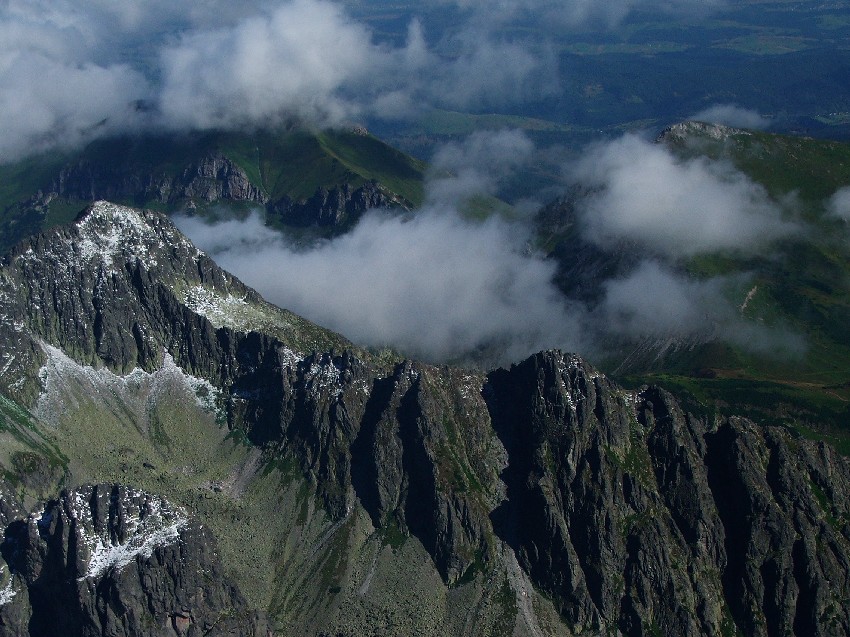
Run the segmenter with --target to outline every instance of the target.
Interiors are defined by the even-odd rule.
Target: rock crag
[[[263,615],[249,610],[243,597],[224,574],[216,552],[216,541],[203,526],[190,519],[187,514],[157,496],[117,485],[94,485],[63,492],[59,499],[47,503],[42,511],[7,523],[2,553],[9,569],[0,612],[0,635],[93,635],[140,636],[239,635],[263,637],[270,635]]]
[[[850,464],[827,445],[800,439],[789,431],[744,420],[687,413],[673,396],[654,386],[627,392],[580,358],[557,351],[543,352],[507,369],[481,373],[373,355],[287,312],[272,307],[198,251],[163,216],[99,202],[68,228],[56,229],[19,245],[0,266],[0,337],[10,348],[0,380],[3,395],[32,408],[43,390],[41,373],[51,346],[86,365],[106,366],[115,373],[157,369],[167,359],[215,388],[215,403],[231,429],[270,460],[287,459],[328,517],[328,533],[354,527],[361,511],[369,532],[396,548],[413,537],[424,549],[447,592],[465,610],[465,634],[781,635],[850,633]],[[101,485],[68,491],[36,517],[22,518],[23,503],[9,495],[0,506],[6,528],[7,586],[0,613],[9,634],[47,634],[26,618],[47,603],[69,623],[68,634],[174,634],[139,628],[144,617],[166,618],[177,635],[204,628],[261,635],[264,616],[248,610],[235,589],[201,573],[220,573],[206,531],[155,495]],[[315,611],[344,591],[351,538],[335,547],[325,596],[306,603],[317,634],[358,634],[347,616]],[[395,634],[411,634],[390,615],[362,621]],[[346,603],[360,603],[373,577],[359,574]],[[100,556],[142,546],[123,567]],[[281,567],[270,585],[287,588],[299,574]],[[557,623],[537,621],[544,603],[557,609]],[[216,619],[221,608],[232,608],[241,625]],[[156,509],[160,522],[146,526],[147,512]],[[314,505],[306,501],[300,519],[307,520]],[[74,633],[83,620],[94,632]],[[129,612],[145,598],[145,613]],[[461,596],[474,588],[479,601]]]

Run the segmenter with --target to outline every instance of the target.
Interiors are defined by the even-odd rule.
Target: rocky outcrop
[[[260,184],[253,183],[244,170],[229,158],[219,153],[208,154],[172,172],[150,172],[146,170],[131,170],[125,165],[110,166],[82,160],[63,167],[51,185],[33,196],[23,209],[44,210],[55,199],[90,201],[103,200],[132,202],[139,206],[158,204],[172,209],[193,208],[220,201],[255,204],[265,207],[268,213],[285,225],[300,227],[343,227],[356,221],[365,211],[375,208],[397,208],[408,210],[413,205],[375,181],[368,181],[357,187],[347,183],[332,188],[320,187],[311,197],[295,200],[287,196],[273,202]]]
[[[375,208],[396,208],[409,209],[412,205],[391,193],[374,181],[370,181],[357,188],[347,184],[331,189],[321,188],[308,199],[295,201],[286,197],[269,206],[270,214],[277,216],[283,224],[288,225],[306,227],[310,226],[333,227],[343,226],[357,220],[365,211]]]
[[[142,636],[237,635],[264,637],[270,634],[263,616],[250,610],[238,590],[223,574],[214,539],[203,526],[158,496],[115,485],[94,485],[63,492],[59,499],[46,504],[42,510],[7,524],[2,552],[10,578],[0,601],[0,634],[13,636],[88,635]]]
[[[163,216],[100,203],[69,228],[54,230],[17,247],[0,267],[0,337],[16,346],[14,360],[0,378],[4,393],[23,402],[40,391],[38,372],[46,347],[60,347],[79,361],[123,370],[158,367],[164,354],[221,391],[220,405],[230,424],[268,456],[292,458],[336,525],[362,506],[379,534],[419,538],[446,584],[452,586],[512,568],[503,558],[505,545],[539,591],[552,601],[570,631],[635,635],[676,634],[833,634],[850,632],[850,507],[850,464],[826,445],[802,440],[786,430],[737,419],[687,414],[672,395],[652,386],[633,393],[617,386],[580,358],[555,351],[540,353],[513,367],[484,374],[375,357],[293,315],[274,309],[192,247]],[[0,508],[8,523],[5,555],[14,575],[9,591],[27,589],[27,606],[3,605],[7,625],[35,610],[42,581],[61,588],[53,607],[70,621],[97,615],[98,626],[126,625],[127,609],[149,592],[138,582],[157,581],[154,614],[164,612],[180,625],[195,608],[194,575],[180,575],[180,591],[159,570],[151,581],[140,575],[153,561],[172,574],[162,551],[193,550],[194,540],[160,546],[95,587],[84,604],[82,588],[93,554],[68,532],[82,515],[67,495],[30,521],[16,521],[15,507]],[[123,544],[122,503],[108,525],[97,522],[108,507],[100,487],[85,497],[94,530],[109,528],[110,547]],[[144,498],[112,489],[108,497],[138,508]],[[214,621],[200,608],[188,616],[195,626]],[[208,593],[220,603],[241,606],[223,590]],[[167,604],[171,596],[181,600],[180,615]]]
[[[101,199],[136,202],[143,204],[154,202],[171,205],[192,202],[210,202],[225,200],[265,204],[268,198],[261,188],[251,182],[244,170],[228,158],[220,154],[211,153],[185,166],[177,173],[149,173],[128,171],[125,166],[116,166],[113,170],[101,163],[93,164],[82,161],[63,167],[47,192],[51,195],[67,199],[90,201]]]

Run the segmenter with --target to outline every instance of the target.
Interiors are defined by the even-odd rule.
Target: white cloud
[[[407,354],[433,361],[445,361],[473,353],[478,348],[491,346],[499,363],[520,359],[540,349],[558,346],[575,350],[580,349],[582,337],[577,320],[551,282],[554,264],[525,253],[524,231],[495,219],[481,224],[465,221],[449,210],[430,208],[407,220],[375,212],[368,215],[348,234],[307,250],[296,251],[284,243],[276,232],[265,228],[257,215],[237,225],[209,226],[197,219],[181,218],[176,221],[183,231],[225,267],[274,302],[344,334],[359,344],[396,347]]]
[[[357,109],[340,95],[341,89],[368,81],[370,73],[382,73],[390,62],[389,55],[371,42],[371,35],[366,28],[350,20],[339,5],[317,0],[294,0],[276,8],[270,15],[250,17],[229,28],[189,33],[177,44],[162,51],[163,84],[159,102],[166,120],[173,124],[199,128],[224,127],[271,122],[293,115],[320,122],[339,122]]]
[[[121,3],[98,0],[87,3],[8,0],[0,5],[0,80],[4,87],[0,116],[4,129],[0,161],[8,161],[51,145],[79,143],[100,135],[152,126],[171,128],[250,127],[267,125],[296,116],[320,126],[362,117],[401,118],[413,116],[428,107],[480,108],[536,98],[557,86],[555,56],[545,44],[504,39],[472,23],[459,25],[441,44],[450,52],[441,56],[429,49],[420,24],[412,19],[405,45],[378,44],[370,28],[352,18],[341,4],[327,0],[291,0],[232,4],[221,1]],[[135,109],[136,102],[144,102],[145,109]]]
[[[850,222],[850,186],[846,186],[837,190],[828,200],[826,206],[828,213],[845,221]]]
[[[581,221],[586,238],[603,247],[609,247],[623,241],[634,242],[661,255],[683,257],[720,250],[759,250],[772,241],[795,231],[796,225],[782,219],[780,208],[769,197],[764,189],[728,164],[703,158],[679,159],[662,145],[648,142],[633,134],[593,148],[572,168],[572,179],[595,190],[581,204]]]
[[[688,119],[707,123],[724,125],[737,128],[760,130],[767,128],[770,124],[770,120],[753,110],[747,109],[734,104],[715,104],[695,114]]]

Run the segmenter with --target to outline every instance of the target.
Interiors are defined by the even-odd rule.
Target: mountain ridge
[[[153,207],[168,212],[195,211],[202,214],[214,213],[214,205],[229,205],[240,211],[250,206],[265,209],[270,224],[295,232],[310,228],[325,234],[339,233],[354,223],[364,211],[377,206],[410,210],[422,202],[424,164],[390,147],[361,129],[314,132],[294,126],[284,130],[249,133],[206,132],[173,137],[157,136],[119,137],[95,141],[79,152],[0,165],[0,245],[5,250],[19,240],[46,227],[71,221],[77,212],[98,198],[138,207]]]
[[[5,342],[22,343],[3,379],[2,394],[39,407],[21,426],[41,433],[65,455],[52,460],[37,446],[25,451],[59,467],[66,483],[126,484],[171,501],[208,528],[221,547],[222,566],[242,590],[249,607],[267,613],[275,634],[489,634],[566,635],[590,631],[630,634],[766,634],[784,630],[817,634],[850,629],[850,618],[840,601],[848,596],[850,531],[849,464],[826,445],[801,440],[786,429],[760,426],[738,417],[710,418],[687,413],[671,395],[657,388],[622,389],[577,356],[549,350],[510,367],[485,373],[377,357],[282,311],[256,333],[250,316],[239,323],[220,317],[218,327],[190,308],[183,290],[202,285],[213,297],[259,304],[241,284],[204,257],[161,215],[98,202],[69,229],[56,229],[19,245],[1,264],[0,281],[5,317],[36,302],[39,309],[0,324]],[[39,468],[0,458],[11,503],[2,505],[12,523],[41,505],[23,477]],[[14,384],[26,360],[31,380],[15,393]],[[145,556],[135,557],[136,568],[148,568]],[[121,634],[172,634],[153,629]]]

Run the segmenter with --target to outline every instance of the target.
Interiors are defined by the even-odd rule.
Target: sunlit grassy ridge
[[[296,201],[306,199],[323,188],[328,190],[346,185],[354,189],[369,181],[376,181],[414,208],[422,202],[424,164],[389,146],[362,130],[330,130],[321,132],[295,127],[288,130],[252,132],[208,132],[171,136],[121,137],[94,141],[80,152],[36,157],[12,164],[0,165],[0,249],[6,249],[25,236],[71,220],[91,201],[71,196],[38,201],[37,193],[51,193],[62,178],[63,169],[73,166],[118,190],[123,182],[137,185],[124,188],[149,194],[111,198],[118,203],[170,212],[183,208],[189,202],[181,200],[162,202],[151,185],[166,179],[178,179],[205,157],[220,156],[227,158],[243,171],[252,185],[271,203],[286,198]],[[203,201],[191,201],[199,209],[210,204]],[[95,193],[100,199],[104,193]]]
[[[758,325],[779,326],[804,340],[805,350],[795,357],[778,351],[751,352],[736,346],[714,343],[684,350],[635,370],[623,379],[629,383],[657,382],[674,390],[689,392],[705,409],[736,412],[793,426],[805,436],[825,437],[850,454],[850,225],[828,214],[827,201],[837,189],[850,184],[850,144],[831,141],[728,129],[724,135],[710,135],[698,125],[686,126],[684,135],[666,135],[665,142],[682,156],[703,156],[729,161],[761,185],[778,201],[786,202],[786,216],[800,223],[800,233],[776,243],[768,254],[714,254],[691,258],[685,266],[696,278],[749,273],[744,287],[753,292],[741,313],[745,319]]]

